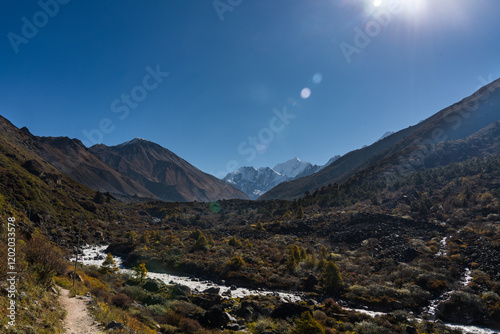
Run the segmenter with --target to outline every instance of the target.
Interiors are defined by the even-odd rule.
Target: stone
[[[291,303],[284,303],[280,305],[276,308],[276,309],[272,311],[271,316],[273,318],[283,319],[299,317],[305,312],[310,312],[310,309],[307,307],[299,304]]]
[[[230,319],[227,312],[224,312],[223,308],[219,305],[216,305],[208,310],[202,318],[200,319],[203,326],[211,328],[218,328],[225,327],[229,323]]]
[[[220,291],[220,288],[215,287],[211,287],[203,291],[203,293],[208,294],[216,294],[218,295]]]
[[[126,326],[122,323],[114,321],[111,321],[106,327],[105,329],[107,330],[112,329],[122,329]]]

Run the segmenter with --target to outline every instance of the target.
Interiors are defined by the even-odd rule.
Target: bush
[[[65,274],[67,270],[67,265],[64,260],[62,252],[45,237],[40,235],[33,235],[32,239],[26,243],[26,259],[29,265],[29,270],[34,273],[38,284],[39,284],[47,288],[52,284],[53,277],[57,274]]]
[[[131,306],[132,302],[132,300],[126,295],[122,293],[116,295],[111,298],[111,303],[114,305],[123,309],[127,309]]]
[[[245,264],[244,260],[240,257],[242,256],[234,256],[227,264],[227,266],[232,270],[236,270],[234,271],[241,269]]]
[[[296,320],[295,327],[291,330],[290,334],[324,334],[324,330],[320,324],[313,318],[310,312],[304,312],[301,318]]]

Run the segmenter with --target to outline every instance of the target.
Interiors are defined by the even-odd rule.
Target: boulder
[[[111,321],[105,328],[105,330],[121,329],[125,328],[125,325],[122,323],[114,321]]]
[[[214,294],[218,295],[220,291],[220,288],[215,287],[211,287],[207,289],[202,292],[202,293],[209,294]]]
[[[229,323],[230,319],[228,313],[223,310],[222,306],[216,305],[209,309],[201,319],[200,323],[205,327],[214,328],[220,328],[224,327]]]
[[[291,303],[284,303],[280,305],[275,309],[274,309],[271,315],[272,318],[283,319],[299,317],[305,312],[311,312],[309,308],[305,306],[299,304]]]

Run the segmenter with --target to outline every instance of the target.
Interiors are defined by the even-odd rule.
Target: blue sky
[[[42,0],[5,3],[0,16],[0,113],[19,127],[26,126],[36,135],[78,138],[88,145],[98,142],[113,146],[138,136],[156,142],[203,170],[220,176],[238,166],[272,166],[296,156],[311,163],[324,164],[332,156],[345,153],[376,141],[387,131],[396,131],[414,124],[472,93],[480,86],[500,76],[500,1],[494,0],[251,0],[184,1],[179,0],[111,1]]]

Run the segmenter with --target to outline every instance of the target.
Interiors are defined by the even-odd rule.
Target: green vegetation
[[[228,313],[253,333],[404,333],[408,330],[418,333],[454,333],[439,324],[415,321],[409,312],[417,314],[434,299],[449,290],[457,290],[438,309],[437,316],[444,321],[466,321],[490,327],[500,327],[500,277],[498,272],[500,203],[500,155],[493,155],[439,167],[423,169],[407,175],[385,174],[384,179],[368,172],[359,173],[344,182],[326,187],[295,201],[220,201],[220,211],[214,212],[207,203],[121,203],[110,195],[90,190],[63,176],[59,179],[34,174],[20,148],[9,155],[0,150],[0,215],[3,222],[14,215],[18,222],[17,262],[22,278],[19,287],[27,296],[18,303],[23,309],[18,318],[20,326],[32,326],[37,333],[60,333],[62,313],[51,290],[55,283],[70,289],[73,294],[91,293],[96,300],[95,317],[102,325],[116,320],[138,333],[221,333],[220,326],[215,326],[204,316]],[[245,287],[304,291],[308,302],[287,304],[274,296],[219,299],[209,294],[195,294],[175,285],[166,285],[148,278],[148,271],[162,271],[201,277]],[[82,243],[112,243],[103,266],[79,268],[77,272],[83,280],[73,288],[67,273],[70,269],[64,258],[76,244],[80,214],[82,218]],[[343,309],[331,297],[344,299],[357,307],[367,306],[389,314],[374,318]],[[134,268],[135,276],[118,275],[112,255],[119,255]],[[0,276],[6,273],[6,229],[2,227],[0,249]],[[278,311],[284,304],[296,311],[293,316],[281,318]],[[465,286],[459,284],[466,268],[471,268],[472,282]],[[3,311],[8,302],[6,295],[0,295]],[[475,312],[453,312],[471,309]]]

